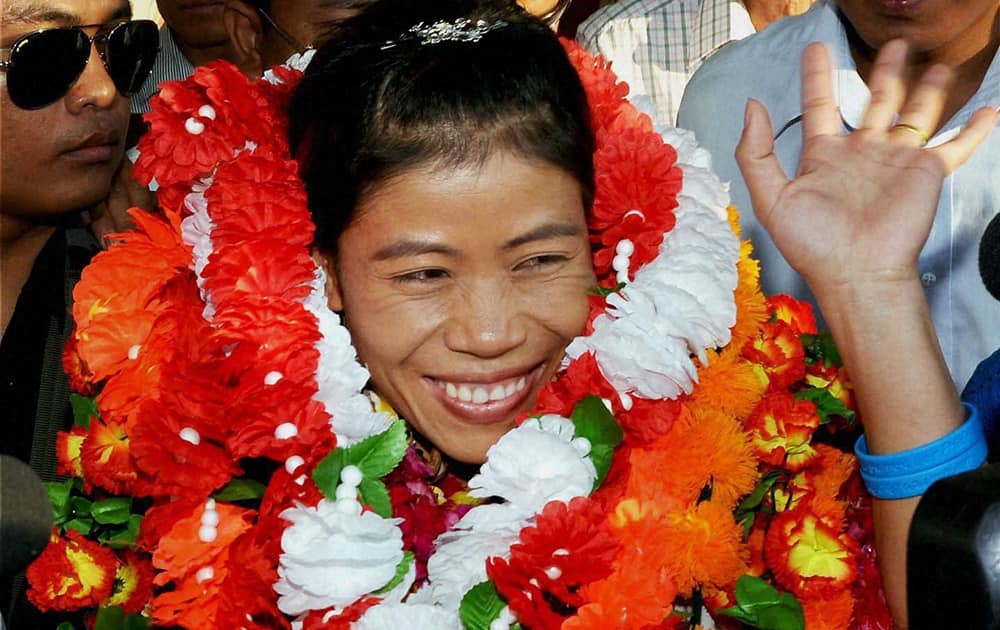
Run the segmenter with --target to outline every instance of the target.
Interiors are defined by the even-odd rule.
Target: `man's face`
[[[333,27],[357,14],[374,0],[271,0],[268,14],[278,26],[304,46],[316,47],[323,43],[325,34]],[[265,68],[282,63],[292,54],[298,51],[270,26],[264,23],[265,40],[261,51],[262,61]]]
[[[872,49],[879,49],[888,41],[898,38],[906,39],[917,53],[932,53],[939,49],[964,43],[959,40],[967,40],[968,45],[982,47],[996,31],[1000,3],[996,0],[838,0],[837,4],[853,26],[860,38]]]
[[[108,194],[113,176],[122,158],[129,111],[129,100],[117,91],[95,48],[91,46],[89,60],[81,75],[64,96],[41,109],[25,110],[14,105],[9,98],[5,72],[0,72],[0,146],[2,150],[0,189],[0,209],[4,215],[31,218],[57,215],[91,207]],[[127,0],[4,0],[0,27],[1,46],[6,49],[20,36],[39,29],[76,25],[108,23],[131,16]],[[92,37],[97,29],[85,29]]]
[[[157,0],[157,6],[165,22],[173,31],[179,41],[192,48],[206,48],[223,45],[229,42],[224,22],[225,0]]]

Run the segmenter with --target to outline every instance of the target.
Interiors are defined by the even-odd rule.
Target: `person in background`
[[[998,118],[995,107],[978,107],[952,139],[928,148],[910,128],[935,129],[942,115],[947,116],[957,77],[940,64],[912,76],[910,90],[906,85],[906,42],[895,40],[886,44],[867,77],[872,90],[871,104],[859,109],[858,129],[844,136],[833,85],[837,75],[822,44],[807,46],[802,63],[802,125],[793,132],[802,141],[801,159],[789,170],[776,155],[775,127],[761,103],[752,99],[746,103],[742,136],[735,153],[759,221],[791,265],[815,293],[853,383],[866,433],[856,446],[865,485],[874,497],[876,536],[885,591],[897,628],[907,629],[906,554],[909,525],[921,494],[935,481],[982,466],[988,452],[983,424],[997,419],[980,416],[991,410],[962,403],[948,373],[919,274],[918,256],[935,223],[938,196],[946,176],[960,166],[994,131]]]
[[[716,51],[731,41],[738,40],[763,29],[773,21],[805,11],[814,0],[622,0],[601,9],[581,24],[577,31],[577,38],[583,46],[611,61],[618,77],[630,86],[630,98],[649,112],[656,114],[658,121],[664,124],[674,124],[687,82],[703,62]]]
[[[193,73],[195,67],[220,58],[235,61],[224,22],[225,0],[210,1],[202,0],[157,0],[156,4],[164,23],[160,31],[160,51],[151,74],[140,90],[133,96],[131,110],[134,115],[149,112],[148,101],[159,89],[159,84],[165,81],[186,79]]]
[[[0,329],[0,397],[3,401],[3,436],[0,453],[26,461],[45,481],[55,479],[55,436],[68,420],[68,385],[60,357],[70,322],[67,314],[74,282],[99,245],[90,231],[79,227],[94,208],[108,201],[123,153],[129,114],[129,98],[149,72],[157,51],[157,28],[152,21],[131,21],[128,0],[7,0],[0,11],[0,132],[2,136],[0,168],[0,286],[2,290]],[[55,627],[55,623],[20,617],[21,604],[14,604],[21,588],[6,582],[0,586],[0,610],[9,629]],[[115,50],[114,58],[104,54],[109,46]]]
[[[916,4],[885,0],[819,0],[807,14],[777,23],[763,33],[726,47],[701,67],[689,84],[679,113],[678,126],[694,131],[700,144],[712,153],[713,168],[723,181],[730,180],[732,201],[740,210],[745,235],[751,239],[762,264],[762,286],[769,293],[784,293],[815,302],[805,280],[792,267],[762,228],[750,203],[750,195],[733,155],[743,124],[743,106],[749,97],[762,102],[774,121],[775,153],[786,172],[794,172],[802,154],[799,58],[810,42],[824,42],[833,55],[834,97],[841,116],[841,131],[864,128],[863,112],[870,98],[881,96],[869,89],[877,51],[892,38],[907,40],[914,67],[911,81],[937,62],[953,67],[956,73],[940,118],[932,127],[901,120],[900,130],[933,147],[955,136],[980,106],[1000,107],[1000,3],[996,0],[925,0]],[[988,224],[1000,208],[1000,178],[995,167],[1000,161],[1000,133],[994,131],[977,153],[944,181],[932,229],[919,258],[919,270],[941,346],[954,383],[962,389],[979,361],[1000,345],[1000,305],[980,282],[977,247]]]

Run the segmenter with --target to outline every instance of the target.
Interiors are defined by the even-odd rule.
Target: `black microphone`
[[[0,455],[0,576],[7,577],[17,574],[28,566],[33,559],[39,555],[48,543],[53,524],[52,509],[47,490],[38,475],[26,464],[12,456]]]
[[[982,280],[986,288],[995,299],[1000,300],[1000,213],[998,213],[987,226],[980,243],[979,252],[979,268]]]

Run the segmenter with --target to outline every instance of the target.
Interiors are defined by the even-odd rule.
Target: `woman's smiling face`
[[[554,166],[498,152],[480,166],[423,168],[406,171],[377,186],[363,197],[354,220],[339,237],[335,274],[331,273],[330,302],[333,310],[343,311],[359,355],[370,371],[375,388],[421,434],[451,458],[464,462],[483,462],[487,449],[512,427],[518,414],[531,409],[541,388],[558,369],[566,344],[584,331],[589,311],[586,291],[595,283],[580,184],[568,173]]]

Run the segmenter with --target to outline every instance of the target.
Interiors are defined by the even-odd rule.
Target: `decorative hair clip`
[[[500,20],[491,23],[481,19],[474,22],[467,18],[459,18],[453,21],[438,21],[431,24],[420,22],[411,27],[403,36],[396,40],[387,41],[381,48],[384,50],[393,47],[402,41],[415,38],[422,45],[431,45],[447,41],[464,42],[478,42],[488,32],[507,26],[508,22]]]

